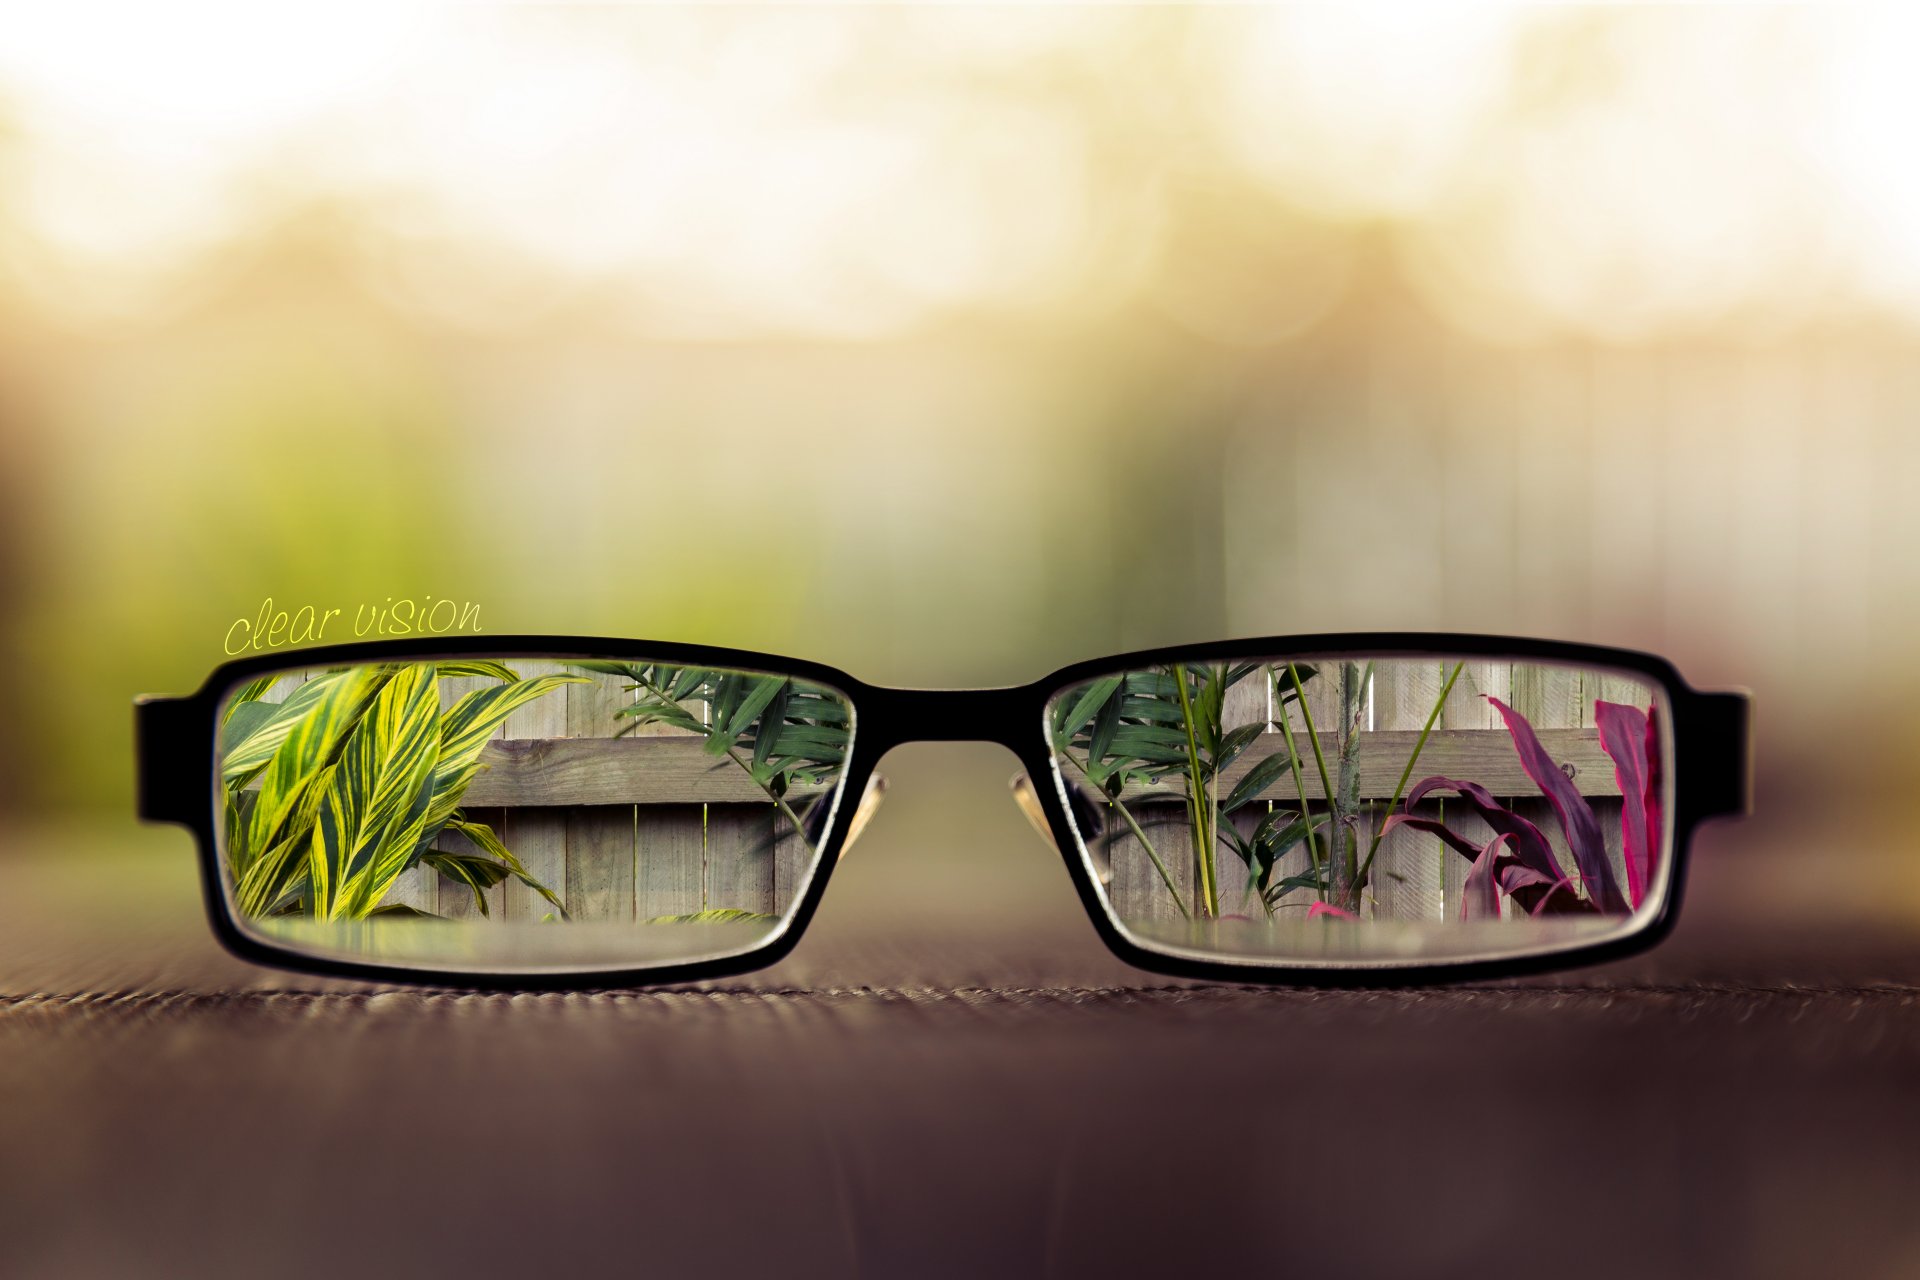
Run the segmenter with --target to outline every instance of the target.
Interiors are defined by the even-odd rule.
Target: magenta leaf
[[[1340,908],[1324,902],[1315,902],[1310,905],[1306,914],[1306,919],[1313,919],[1319,917],[1327,917],[1343,919],[1358,919],[1354,914]]]
[[[1448,790],[1456,792],[1468,801],[1484,821],[1498,833],[1509,836],[1514,846],[1513,852],[1523,864],[1551,877],[1560,876],[1559,864],[1552,854],[1549,839],[1535,824],[1504,806],[1481,785],[1473,782],[1434,776],[1423,780],[1410,791],[1405,802],[1409,809],[1435,790]],[[1477,856],[1479,848],[1462,840],[1454,846],[1471,857]]]
[[[1402,814],[1389,816],[1381,830],[1382,837],[1399,827],[1408,827],[1434,835],[1470,859],[1477,857],[1480,852],[1479,848],[1449,829],[1439,821]]]
[[[1612,873],[1599,824],[1593,810],[1541,744],[1526,718],[1493,696],[1486,699],[1500,712],[1508,729],[1523,769],[1550,801],[1565,834],[1589,896],[1606,912],[1626,913],[1629,908]]]
[[[1498,834],[1481,850],[1470,868],[1463,885],[1462,920],[1498,919],[1495,872],[1501,845],[1510,839],[1506,834]]]
[[[1643,804],[1650,857],[1662,850],[1664,843],[1661,764],[1657,718],[1654,708],[1650,706],[1647,715],[1645,742],[1647,769]],[[1650,886],[1652,867],[1650,862],[1648,869]]]
[[[1635,909],[1642,903],[1650,880],[1658,833],[1648,825],[1647,805],[1651,764],[1648,758],[1649,740],[1649,717],[1634,707],[1596,700],[1594,714],[1602,747],[1613,761],[1623,804],[1621,819],[1629,901]]]

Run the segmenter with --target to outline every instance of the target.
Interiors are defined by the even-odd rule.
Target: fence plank
[[[561,823],[565,844],[564,869],[564,900],[573,919],[580,921],[629,921],[635,918],[635,809],[630,805],[580,806],[549,813]],[[545,910],[552,909],[536,896]]]
[[[709,804],[706,808],[704,905],[711,909],[736,909],[771,915],[775,896],[775,847],[778,834],[775,824],[792,826],[773,804],[763,802],[758,805]]]
[[[801,833],[782,815],[775,828],[771,913],[785,917],[800,896],[814,856],[814,850]],[[856,797],[842,797],[842,804],[850,805],[858,802]]]
[[[1375,919],[1438,919],[1443,911],[1444,891],[1441,876],[1443,847],[1437,837],[1401,828],[1387,833],[1381,840],[1370,877]],[[1451,666],[1434,660],[1388,659],[1377,664],[1373,693],[1373,724],[1375,732],[1410,731],[1417,737],[1433,710]],[[1434,771],[1424,766],[1429,764],[1424,751],[1408,787]],[[1382,823],[1390,815],[1383,810],[1376,820]]]
[[[466,793],[472,803],[499,805],[556,805],[630,803],[766,803],[767,795],[732,759],[705,753],[702,737],[690,734],[636,734],[621,739],[571,738],[508,740],[489,743],[480,757],[485,769],[476,777]],[[796,785],[791,794],[804,799],[827,787]]]
[[[705,876],[705,806],[697,804],[653,806],[640,810],[635,836],[634,879],[631,886],[637,898],[637,918],[643,921],[662,916],[690,914],[704,909],[703,895]],[[583,874],[590,869],[583,861],[578,868]]]
[[[507,847],[535,877],[574,908],[568,897],[568,828],[565,814],[556,809],[509,809],[498,831]],[[566,689],[548,693],[513,711],[481,753],[482,768],[463,797],[463,805],[504,807],[507,802],[488,796],[486,785],[495,755],[510,744],[537,742],[561,738],[569,732]],[[540,920],[552,910],[543,897],[513,879],[499,887],[502,918],[514,920]],[[561,663],[545,661],[516,661],[509,665],[524,677],[571,672]]]

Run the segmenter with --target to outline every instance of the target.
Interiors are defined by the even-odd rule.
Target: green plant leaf
[[[1257,763],[1236,783],[1220,806],[1222,814],[1231,814],[1253,801],[1290,769],[1291,763],[1290,757],[1283,744],[1281,749]]]
[[[443,878],[466,887],[471,893],[476,907],[483,916],[491,916],[485,892],[508,878],[511,872],[506,866],[477,855],[450,853],[438,850],[423,855],[421,862],[437,871]]]
[[[464,836],[504,867],[506,871],[546,899],[560,914],[563,919],[570,918],[561,900],[546,886],[529,872],[507,848],[489,825],[457,815],[447,823],[447,828]]]
[[[772,755],[785,720],[791,699],[791,682],[783,680],[775,696],[766,706],[760,720],[754,741],[753,754],[753,764],[756,769],[763,769]]]
[[[1123,676],[1114,676],[1092,681],[1069,705],[1064,698],[1057,703],[1056,734],[1066,734],[1070,739],[1088,726],[1096,711],[1105,705],[1122,684]]]
[[[288,820],[300,811],[310,783],[324,764],[334,761],[390,679],[394,669],[382,666],[360,666],[308,682],[282,706],[297,708],[299,712],[255,733],[241,751],[270,736],[279,743],[258,777],[258,797],[253,808],[245,842],[250,850],[267,850],[287,837],[301,834],[298,823],[288,828]],[[306,690],[320,686],[312,698],[302,697]]]
[[[440,738],[427,817],[421,832],[421,844],[432,841],[447,821],[480,768],[479,757],[495,729],[517,709],[565,685],[586,682],[585,677],[566,675],[540,675],[466,693],[441,719]]]
[[[365,914],[412,860],[425,824],[441,736],[436,672],[432,664],[408,664],[389,679],[347,739],[317,814],[308,862],[308,882],[314,914],[326,918],[354,918]]]
[[[652,924],[746,922],[772,921],[779,917],[739,909],[723,908],[676,915],[666,915],[649,918],[645,923]]]
[[[222,781],[228,784],[243,783],[269,763],[289,736],[313,714],[342,685],[350,686],[355,694],[348,701],[329,704],[328,718],[351,720],[377,690],[392,668],[369,665],[329,672],[304,683],[277,706],[275,713],[229,751],[222,761]]]
[[[491,678],[510,684],[520,680],[520,675],[500,661],[482,659],[465,659],[437,663],[437,672],[440,677],[458,677]]]

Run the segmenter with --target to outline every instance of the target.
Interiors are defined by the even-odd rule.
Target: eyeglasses
[[[1059,851],[1098,933],[1121,959],[1160,973],[1244,982],[1339,984],[1492,976],[1610,958],[1651,946],[1672,927],[1695,825],[1748,807],[1747,697],[1693,691],[1666,661],[1636,652],[1551,642],[1450,634],[1351,634],[1226,642],[1137,653],[1079,664],[1023,687],[964,691],[883,689],[814,663],[713,647],[557,637],[464,638],[334,646],[221,666],[194,696],[136,701],[140,816],[188,826],[198,838],[210,920],[223,943],[242,958],[314,973],[493,986],[554,987],[680,981],[741,972],[775,962],[793,947],[885,788],[873,766],[892,747],[911,741],[993,740],[1020,758],[1013,796]]]

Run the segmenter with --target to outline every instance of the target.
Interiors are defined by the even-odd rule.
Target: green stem
[[[1206,788],[1202,775],[1185,664],[1175,664],[1172,668],[1183,716],[1190,768],[1187,798],[1193,833],[1201,902],[1208,917],[1218,916],[1218,897],[1213,875],[1212,834],[1207,825]]]
[[[1139,841],[1172,897],[1183,918],[1191,921],[1192,915],[1180,894],[1159,854],[1123,802],[1116,797],[1112,797],[1107,800],[1120,814],[1135,837]],[[1060,755],[1076,768],[1095,790],[1099,791],[1086,766],[1062,749]]]
[[[1417,740],[1414,748],[1398,781],[1386,810],[1386,817],[1390,818],[1400,801],[1407,783],[1433,728],[1441,714],[1452,688],[1465,667],[1463,662],[1458,662],[1443,686]],[[1375,831],[1359,879],[1360,884],[1365,882],[1384,834],[1384,820]]]
[[[1307,824],[1306,843],[1309,856],[1315,871],[1316,881],[1320,880],[1321,866],[1316,839],[1315,825],[1304,792],[1304,787],[1299,765],[1299,756],[1292,736],[1291,727],[1286,718],[1284,706],[1280,706],[1278,721],[1287,745],[1289,767],[1303,818]]]
[[[1288,664],[1289,675],[1294,685],[1298,703],[1303,715],[1323,788],[1323,793],[1331,815],[1337,802],[1337,796],[1330,779],[1324,755],[1302,685],[1295,665],[1291,660]],[[1335,851],[1331,843],[1334,835],[1330,832],[1326,849],[1329,872]],[[1321,892],[1322,901],[1326,900],[1326,889],[1323,885]],[[1334,825],[1330,816],[1328,827]],[[1304,811],[1305,801],[1302,795],[1302,806]],[[1316,874],[1320,864],[1316,861]]]

